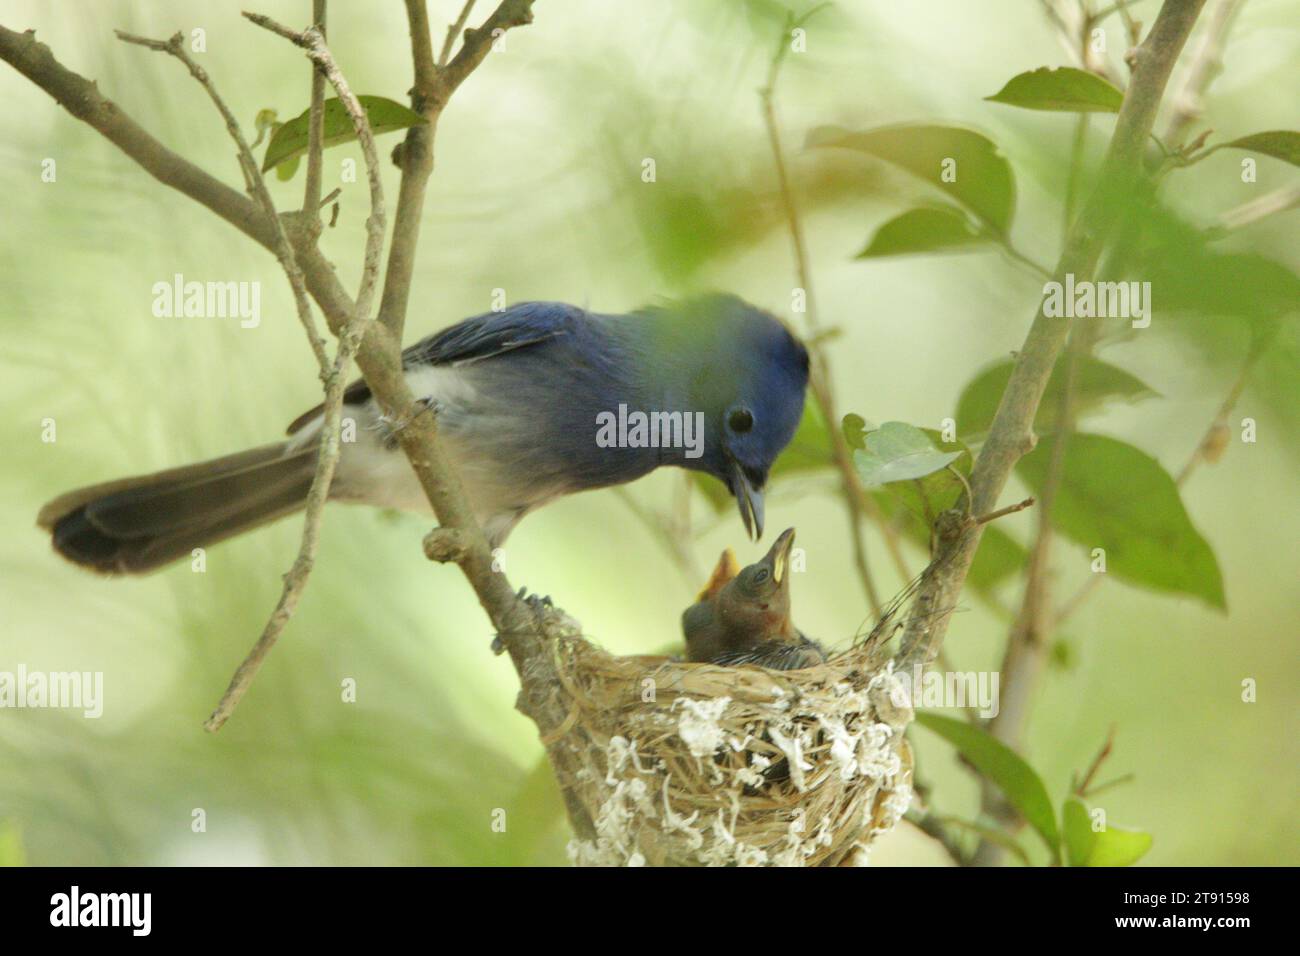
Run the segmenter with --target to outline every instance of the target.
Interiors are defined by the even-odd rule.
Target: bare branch
[[[302,537],[298,555],[286,576],[279,601],[253,648],[237,670],[219,704],[204,725],[211,733],[220,729],[233,712],[293,614],[310,577],[318,548],[323,515],[339,458],[342,398],[353,356],[360,343],[363,327],[356,317],[348,324],[347,333],[342,337],[333,364],[329,361],[312,315],[306,287],[293,250],[257,164],[232,112],[221,98],[206,71],[190,57],[183,44],[183,35],[178,33],[166,42],[116,32],[123,41],[167,53],[181,61],[206,91],[226,123],[229,134],[235,142],[248,189],[275,227],[276,254],[290,281],[298,313],[315,353],[325,387],[324,415],[317,464],[307,500]],[[379,211],[382,222],[382,196]]]
[[[236,671],[225,693],[204,726],[210,733],[219,730],[234,711],[296,609],[313,569],[324,511],[341,450],[342,404],[348,373],[369,321],[368,311],[377,279],[379,259],[385,228],[384,202],[378,172],[378,160],[366,114],[351,92],[331,56],[321,34],[313,27],[294,40],[307,49],[317,69],[334,85],[355,126],[370,173],[372,212],[367,221],[368,233],[362,281],[354,311],[339,334],[339,345],[332,365],[320,352],[321,374],[326,386],[320,446],[315,473],[307,498],[301,546],[297,558],[285,578],[280,600],[255,644]],[[251,170],[251,186],[269,216],[279,225],[280,220],[251,153],[232,118],[201,71],[180,47],[181,34],[176,34],[167,50],[180,57],[214,97],[239,145],[246,172]],[[300,274],[293,286],[300,310],[310,310]],[[292,261],[292,251],[281,229],[281,245]],[[324,13],[322,3],[317,13]]]
[[[321,207],[323,150],[324,99],[326,78],[319,69],[312,69],[309,115],[309,136],[303,209],[303,213],[319,224],[319,211]],[[313,25],[320,33],[322,37],[326,37],[326,0],[313,0]]]
[[[533,21],[532,8],[534,0],[502,0],[499,6],[479,28],[466,30],[462,47],[446,66],[439,71],[440,96],[445,101],[474,69],[480,64],[490,51],[495,40],[512,28],[529,24]]]
[[[1182,81],[1171,98],[1172,110],[1163,140],[1173,147],[1177,147],[1191,126],[1200,119],[1204,108],[1204,96],[1210,85],[1222,70],[1223,49],[1228,31],[1245,0],[1215,0],[1207,16],[1207,24],[1199,43],[1188,59]]]
[[[1231,232],[1259,221],[1272,215],[1300,207],[1300,183],[1281,187],[1255,199],[1227,211],[1220,216],[1217,228],[1223,232]]]
[[[444,67],[449,60],[456,40],[468,19],[475,4],[475,0],[466,0],[465,4],[456,20],[449,25],[443,46],[437,62],[438,67]]]

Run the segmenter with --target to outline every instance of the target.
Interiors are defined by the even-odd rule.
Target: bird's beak
[[[786,578],[789,568],[789,557],[795,537],[795,528],[789,528],[781,534],[768,553],[764,560],[771,568],[772,578],[777,585],[781,585]]]
[[[760,540],[764,525],[764,501],[762,491],[754,487],[738,464],[732,464],[732,481],[733,489],[747,533],[755,540]]]

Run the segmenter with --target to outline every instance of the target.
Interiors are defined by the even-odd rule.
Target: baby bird
[[[795,670],[823,663],[826,655],[820,645],[804,636],[790,620],[789,558],[796,531],[791,528],[784,532],[760,561],[737,572],[737,561],[729,550],[724,553],[710,580],[693,605],[684,612],[682,622],[689,660],[727,665],[753,664],[777,670]]]

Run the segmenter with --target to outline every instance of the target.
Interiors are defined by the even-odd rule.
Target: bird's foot
[[[517,593],[516,598],[523,602],[531,609],[535,612],[541,613],[545,610],[549,610],[554,609],[554,604],[550,596],[540,596],[534,593],[529,593],[526,587],[521,587]]]
[[[526,587],[521,587],[516,594],[516,599],[523,603],[539,620],[550,614],[564,614],[561,610],[556,607],[549,595],[543,596],[534,593],[530,593]],[[499,634],[494,637],[491,647],[492,652],[498,656],[506,651],[503,637]]]

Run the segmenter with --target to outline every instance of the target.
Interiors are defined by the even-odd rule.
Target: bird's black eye
[[[767,581],[769,576],[769,571],[765,568],[761,568],[753,575],[752,583],[756,585],[760,585]]]
[[[753,416],[749,409],[742,407],[730,410],[728,417],[728,426],[733,433],[745,433],[751,430],[753,426]]]

